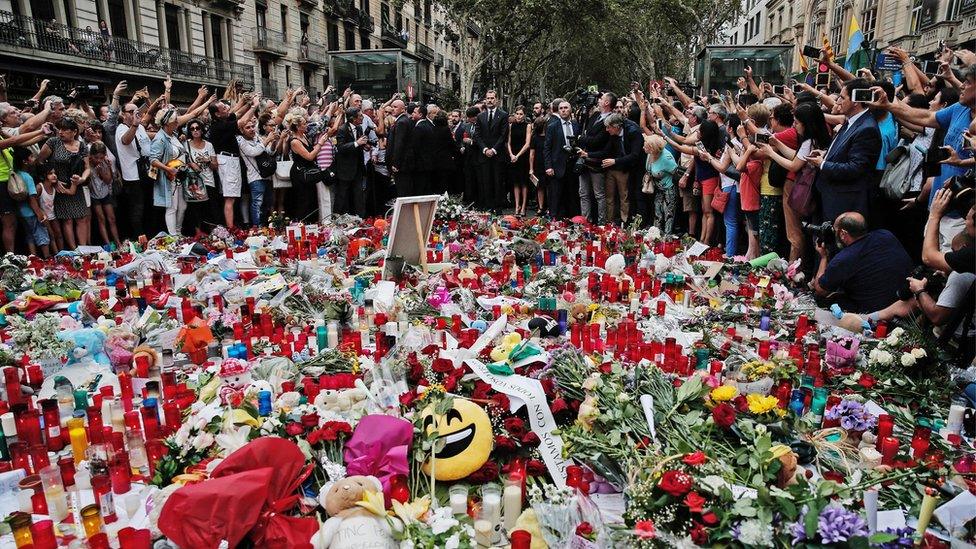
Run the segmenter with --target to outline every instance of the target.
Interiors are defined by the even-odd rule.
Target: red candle
[[[890,466],[894,464],[894,459],[899,447],[899,442],[897,438],[887,436],[882,439],[880,452],[882,456],[882,465]]]
[[[666,311],[666,304],[664,300],[658,300],[657,303],[656,308],[657,316],[664,316]]]
[[[887,414],[883,414],[878,417],[877,433],[876,446],[876,450],[881,451],[881,443],[884,438],[891,436],[893,429],[893,418]]]

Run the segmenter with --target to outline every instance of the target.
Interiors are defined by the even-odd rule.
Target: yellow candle
[[[88,441],[83,418],[74,417],[68,420],[67,424],[69,431],[69,436],[72,449],[73,458],[76,465],[85,459],[85,453],[88,446]]]
[[[937,491],[927,487],[925,490],[925,494],[919,511],[918,522],[916,531],[923,537],[933,514],[935,508],[938,501]]]

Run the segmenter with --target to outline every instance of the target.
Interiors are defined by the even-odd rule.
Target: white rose
[[[914,365],[916,361],[915,357],[910,353],[906,353],[901,356],[900,361],[902,365],[908,367]]]
[[[881,351],[878,356],[878,362],[883,365],[887,365],[891,363],[894,357],[887,351]]]
[[[599,374],[592,374],[583,382],[582,387],[585,391],[590,391],[599,386],[600,380]]]
[[[870,351],[868,356],[870,361],[876,361],[878,357],[880,351],[876,348]]]
[[[892,333],[885,339],[885,343],[890,346],[896,346],[898,343],[898,337],[893,333]]]
[[[889,334],[897,338],[901,338],[899,337],[904,334],[904,329],[900,327],[897,327]]]
[[[617,399],[618,402],[623,403],[629,402],[632,398],[631,395],[625,392],[622,392],[618,394]]]
[[[921,348],[914,348],[916,349],[912,349],[911,354],[915,359],[919,359],[923,358],[927,356],[925,349]]]

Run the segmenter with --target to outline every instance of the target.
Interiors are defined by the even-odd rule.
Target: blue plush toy
[[[68,359],[66,366],[91,360],[99,364],[110,366],[111,362],[104,350],[106,335],[102,330],[93,328],[84,328],[76,330],[61,332],[57,336],[74,344],[74,348],[68,354]]]

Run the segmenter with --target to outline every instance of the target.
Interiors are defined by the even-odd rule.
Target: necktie
[[[494,110],[492,109],[493,110],[489,110],[489,115],[488,119],[489,125],[493,122]]]
[[[568,120],[563,122],[564,130],[564,135],[566,139],[566,144],[570,146],[570,139],[573,135],[571,123]]]

